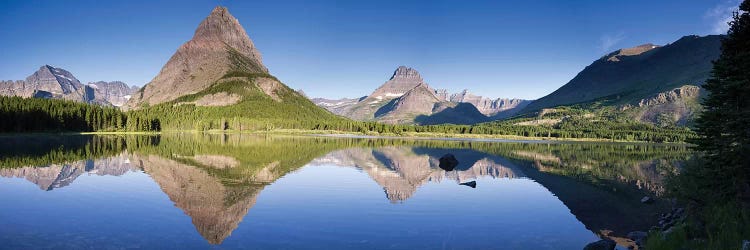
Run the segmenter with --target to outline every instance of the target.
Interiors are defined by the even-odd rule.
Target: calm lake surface
[[[166,134],[159,136],[30,136],[0,137],[0,249],[110,249],[133,248],[162,249],[210,248],[243,249],[579,249],[605,235],[615,238],[623,249],[629,244],[623,237],[630,231],[649,229],[669,205],[661,199],[663,176],[675,170],[691,153],[685,146],[636,144],[455,141],[361,138],[303,137],[211,134]],[[459,162],[451,172],[441,167],[439,159],[450,152]],[[642,196],[658,197],[654,204],[641,204]],[[476,181],[476,188],[459,184]]]

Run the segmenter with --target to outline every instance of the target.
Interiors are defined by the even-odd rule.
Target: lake
[[[194,134],[167,133],[160,135],[7,136],[0,138],[0,249],[110,249],[133,248],[164,249],[579,249],[605,235],[615,239],[623,249],[630,244],[624,237],[629,231],[648,230],[671,205],[662,199],[664,175],[675,172],[691,153],[682,145],[444,140],[423,140],[388,138],[357,138],[314,136],[272,136],[241,134]],[[458,164],[440,164],[446,153],[455,156]],[[640,203],[643,196],[657,197],[653,204]]]

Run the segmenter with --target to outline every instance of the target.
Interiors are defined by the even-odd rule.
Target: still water
[[[658,198],[663,192],[663,175],[674,171],[689,155],[688,148],[676,145],[459,141],[206,134],[166,134],[159,136],[29,136],[0,138],[0,249],[117,249],[126,248],[171,249],[213,248],[230,249],[579,249],[605,235],[614,239],[624,248],[630,244],[623,236],[630,231],[648,229],[669,204]],[[441,168],[439,159],[447,154],[453,154],[459,163],[453,170]],[[640,204],[642,196],[658,197],[654,204]],[[476,187],[459,184],[475,181]]]

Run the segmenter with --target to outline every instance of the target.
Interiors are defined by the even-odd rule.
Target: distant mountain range
[[[472,124],[491,120],[494,117],[499,117],[511,115],[525,106],[530,101],[518,99],[502,99],[492,100],[485,97],[472,95],[466,90],[456,94],[448,94],[446,90],[434,90],[425,82],[417,70],[404,66],[400,66],[394,72],[391,78],[369,95],[354,99],[332,99],[315,98],[311,99],[318,105],[334,113],[356,120],[373,121],[395,124],[420,124],[424,125],[445,123],[460,124]]]
[[[178,117],[182,125],[192,126],[202,120],[220,121],[222,128],[228,128],[226,118],[246,118],[265,122],[269,120],[298,121],[345,121],[341,116],[360,121],[375,121],[393,124],[473,124],[514,117],[526,117],[519,125],[555,124],[569,114],[556,114],[556,107],[570,106],[588,110],[613,109],[619,116],[638,122],[689,125],[701,108],[702,85],[710,75],[713,60],[719,57],[721,36],[686,36],[672,43],[663,46],[647,44],[615,51],[596,60],[559,89],[537,100],[507,99],[493,99],[472,94],[467,90],[457,93],[449,93],[443,89],[432,89],[416,69],[404,66],[398,67],[389,79],[366,97],[337,99],[309,98],[301,92],[293,90],[275,78],[263,64],[261,54],[238,21],[223,7],[216,7],[198,26],[192,39],[180,46],[154,79],[139,90],[121,82],[95,82],[83,84],[66,70],[45,65],[24,80],[14,81],[0,81],[0,95],[66,99],[95,104],[117,106],[127,110],[136,110],[159,106],[158,111],[149,115]],[[542,117],[551,114],[557,117],[549,121],[527,121],[529,117]],[[166,108],[177,108],[185,114],[176,113]],[[170,122],[165,117],[159,117],[164,122]]]
[[[0,95],[43,98],[53,98],[71,100],[102,105],[122,106],[138,88],[134,86],[130,86],[120,81],[107,82],[101,81],[83,84],[70,72],[61,68],[57,68],[47,65],[45,65],[24,80],[10,81],[0,81]]]

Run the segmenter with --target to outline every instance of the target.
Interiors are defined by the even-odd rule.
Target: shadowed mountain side
[[[429,115],[420,115],[415,118],[415,123],[422,125],[452,124],[465,125],[473,124],[490,121],[488,117],[479,112],[476,107],[468,103],[458,103],[456,104],[443,102],[436,104],[433,111],[436,112]]]
[[[545,187],[569,208],[572,214],[586,226],[586,228],[602,236],[624,237],[629,232],[650,228],[659,218],[659,214],[668,210],[668,205],[665,201],[657,199],[654,204],[644,204],[639,201],[647,192],[630,189],[620,189],[609,187],[596,186],[589,183],[579,181],[574,178],[543,172],[538,170],[545,168],[540,162],[529,164],[525,171],[528,176]]]
[[[595,61],[584,69],[567,83],[552,93],[530,103],[522,112],[526,113],[556,106],[590,102],[602,98],[610,99],[615,104],[625,104],[688,84],[701,86],[710,75],[712,67],[712,61],[719,57],[721,35],[710,35],[705,37],[693,36],[685,36],[670,44],[661,47],[648,44],[628,49],[618,50]]]

